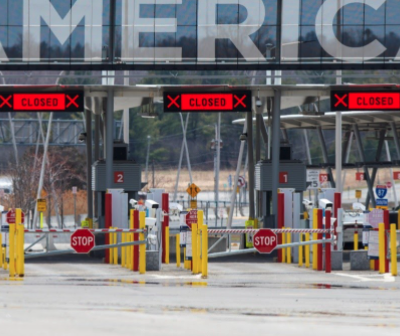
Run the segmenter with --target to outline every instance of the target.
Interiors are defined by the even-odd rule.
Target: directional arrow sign
[[[253,238],[253,244],[254,248],[256,248],[259,253],[268,254],[270,253],[276,248],[278,240],[277,241],[277,236],[272,230],[268,229],[260,229],[255,235]]]

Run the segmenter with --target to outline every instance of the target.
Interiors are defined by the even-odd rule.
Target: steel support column
[[[248,176],[249,184],[248,182],[249,198],[249,219],[254,219],[255,217],[254,190],[255,192],[254,173],[254,164],[253,141],[253,128],[252,111],[248,111],[246,115],[247,125],[247,144],[248,154],[247,152],[248,158]]]
[[[396,128],[396,124],[393,122],[391,122],[390,125],[392,130],[393,136],[395,147],[396,149],[397,159],[400,160],[400,143]]]
[[[362,162],[366,162],[366,159],[362,143],[360,132],[357,124],[354,124],[353,127],[354,133],[357,143],[357,145],[360,157]],[[373,186],[372,181],[370,177],[368,167],[364,165],[364,174],[367,182],[368,188],[369,193],[371,201],[373,207],[377,206],[376,205],[375,199],[373,191]]]
[[[386,130],[381,130],[380,132],[378,145],[376,154],[375,159],[376,162],[379,162],[383,148],[384,142],[385,142]],[[378,167],[374,167],[372,171],[371,178],[371,182],[373,186],[375,183],[376,176],[378,171]],[[370,199],[370,195],[369,192],[366,198],[366,203],[365,203],[367,210],[369,207]]]
[[[272,183],[272,212],[275,217],[275,227],[277,227],[278,200],[279,173],[280,145],[280,133],[281,135],[280,126],[281,98],[281,90],[277,89],[274,93],[273,115],[272,122],[272,127],[271,131],[272,139],[271,143],[272,147],[272,156],[271,154],[272,162],[272,177],[271,175]]]
[[[87,161],[87,198],[88,218],[93,220],[93,202],[92,179],[92,164],[93,162],[92,155],[92,112],[91,110],[86,110],[86,132],[87,134],[86,139]],[[94,105],[92,100],[92,109]]]
[[[328,153],[324,136],[321,127],[318,127],[317,129],[323,155],[324,163],[329,163],[328,158]],[[333,176],[332,169],[331,167],[327,167],[327,171],[329,176],[329,180],[331,184],[332,188],[335,188],[335,182]]]
[[[114,135],[113,134],[114,110],[114,92],[113,88],[108,88],[107,104],[106,119],[106,131],[105,138],[106,160],[106,189],[112,188],[113,184],[113,139]]]

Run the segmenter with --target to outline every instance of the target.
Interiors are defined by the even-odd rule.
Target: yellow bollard
[[[143,245],[139,245],[139,273],[141,274],[145,274],[146,270],[146,244],[141,244]],[[139,215],[139,229],[141,230],[145,230],[145,212],[141,211]],[[139,235],[139,240],[141,241],[145,241],[145,236],[143,231]]]
[[[109,253],[109,264],[112,264],[113,262],[113,249],[111,248],[108,249]],[[107,234],[109,235],[109,245],[112,245],[113,243],[113,234],[111,233]],[[109,227],[109,230],[113,229],[113,227]]]
[[[20,277],[24,277],[24,272],[25,268],[24,265],[25,261],[24,254],[24,224],[18,224],[17,227],[17,242],[18,256],[17,273]]]
[[[130,262],[129,267],[130,270],[133,271],[134,250],[134,247],[133,245],[129,247],[129,251],[128,253]],[[134,229],[134,211],[132,208],[130,211],[130,229]],[[134,233],[130,233],[130,241],[133,242],[134,240]]]
[[[181,263],[181,259],[180,242],[180,234],[177,234],[176,237],[176,263],[178,268],[179,268]]]
[[[288,247],[287,250],[286,255],[287,259],[287,263],[290,264],[291,264],[291,247]],[[291,242],[291,234],[289,231],[287,234],[287,244],[290,244]]]
[[[126,247],[121,247],[121,265],[122,267],[126,267]],[[121,243],[126,243],[126,237],[124,232],[122,232],[121,235]]]
[[[0,268],[3,268],[4,267],[3,254],[2,236],[1,231],[0,234]]]
[[[391,224],[390,229],[390,240],[391,260],[391,272],[392,276],[397,276],[397,248],[396,243],[397,241],[396,224]]]
[[[40,229],[43,229],[43,212],[40,212]]]
[[[312,247],[312,268],[313,270],[317,270],[318,266],[318,262],[317,257],[318,259],[318,254],[317,250],[318,246],[317,244],[313,244]],[[317,220],[318,209],[313,209],[313,229],[318,229],[318,218]],[[318,239],[318,235],[317,233],[313,233],[313,237],[312,235],[314,241]]]
[[[204,211],[198,210],[198,254],[198,273],[202,273],[202,262],[203,258],[202,253],[202,242],[203,236],[201,235],[202,233],[204,221],[204,217],[203,212]]]
[[[21,272],[21,245],[20,247],[21,242],[20,235],[20,231],[19,227],[22,221],[21,214],[21,209],[17,208],[16,210],[15,208],[15,253],[16,267],[15,272],[18,276]]]
[[[380,223],[379,226],[379,272],[380,274],[384,274],[385,272],[385,232],[384,223]]]
[[[208,226],[203,224],[202,227],[202,276],[203,278],[207,278],[208,274]]]
[[[308,268],[310,267],[310,245],[305,245],[305,267]],[[310,241],[310,233],[306,233],[305,237],[305,241]]]
[[[192,256],[193,270],[193,274],[197,274],[198,273],[198,269],[197,252],[198,252],[197,245],[197,224],[192,224]]]
[[[14,277],[16,273],[15,266],[15,240],[16,225],[14,224],[10,224],[9,227],[9,275],[10,277]]]
[[[355,232],[354,234],[354,238],[353,238],[354,240],[354,244],[353,249],[354,251],[358,251],[358,232]]]
[[[113,247],[114,253],[114,265],[118,265],[118,249],[116,246],[114,249]],[[114,234],[114,244],[117,244],[118,240],[118,234],[116,231]]]
[[[165,236],[166,234],[165,241],[165,247],[166,251],[165,256],[165,264],[169,264],[170,254],[170,239],[169,230],[169,226],[165,227]]]
[[[286,248],[282,248],[282,263],[285,263],[286,261]],[[286,232],[282,233],[282,245],[286,244],[286,233],[284,233]],[[285,227],[281,228],[284,230],[285,230]]]
[[[299,248],[298,252],[299,256],[298,266],[301,267],[303,266],[303,246],[300,245]],[[299,235],[300,244],[303,240],[303,235],[301,232]]]

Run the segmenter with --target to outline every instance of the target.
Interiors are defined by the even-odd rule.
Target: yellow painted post
[[[0,268],[3,268],[4,267],[3,254],[2,236],[1,231],[0,234]]]
[[[10,277],[14,277],[16,272],[15,269],[15,237],[16,225],[14,224],[10,224],[9,227],[9,275]]]
[[[197,243],[198,250],[198,273],[202,273],[202,258],[203,260],[202,251],[202,240],[203,238],[202,233],[204,221],[204,218],[203,211],[199,210],[197,215],[198,219],[198,245]]]
[[[40,229],[43,229],[43,212],[40,212]]]
[[[203,278],[207,278],[208,274],[208,229],[207,225],[203,224],[202,227],[202,276]]]
[[[303,266],[303,246],[300,245],[299,248],[298,252],[299,258],[298,266],[301,267]],[[301,232],[299,235],[300,244],[303,240],[303,235]]]
[[[288,247],[287,250],[286,255],[287,259],[287,263],[290,264],[291,264],[291,247]],[[291,242],[291,234],[289,231],[287,234],[287,244],[290,244]]]
[[[126,267],[126,247],[121,247],[121,265],[122,267]],[[126,235],[123,231],[121,234],[121,243],[126,243]]]
[[[146,270],[146,244],[141,244],[143,245],[139,245],[139,273],[141,274],[145,274]],[[141,230],[145,230],[145,212],[141,211],[139,215],[139,229]],[[140,242],[145,240],[144,232],[139,233],[139,238]]]
[[[354,240],[354,244],[353,249],[354,251],[358,251],[358,232],[355,232],[354,234],[354,238],[353,238]]]
[[[379,272],[380,274],[384,274],[385,272],[385,234],[384,223],[380,223],[379,226]]]
[[[118,249],[116,246],[114,249],[114,264],[117,265],[118,265]],[[114,244],[117,244],[118,242],[118,234],[116,231],[114,234]]]
[[[397,242],[396,224],[391,224],[390,229],[390,239],[391,259],[391,273],[393,276],[397,276],[397,251],[396,240]]]
[[[312,266],[313,270],[317,270],[318,266],[318,259],[317,261],[318,255],[318,251],[317,253],[318,246],[317,244],[313,244],[312,247]],[[313,229],[318,229],[318,209],[313,209]],[[317,233],[313,233],[312,238],[314,241],[318,239],[318,235]]]
[[[17,228],[18,249],[19,261],[17,271],[19,277],[24,277],[25,269],[24,244],[24,224],[19,224],[18,223]]]
[[[282,263],[285,263],[286,261],[286,248],[282,248]],[[286,233],[283,233],[282,236],[282,245],[286,244]],[[283,230],[285,230],[285,227],[282,227]]]
[[[192,256],[193,270],[193,274],[197,274],[198,272],[198,262],[197,257],[198,259],[197,252],[198,252],[197,247],[197,224],[192,224]]]
[[[305,267],[308,268],[310,267],[310,245],[305,245]],[[310,241],[310,233],[307,232],[305,236],[305,241]]]
[[[133,271],[134,250],[134,247],[133,245],[129,247],[129,251],[128,253],[130,262],[129,267],[130,270]],[[130,211],[130,229],[134,229],[134,211],[132,208]],[[134,240],[134,233],[130,233],[130,241],[133,242]]]
[[[110,248],[108,249],[109,253],[109,264],[113,264],[113,249]],[[111,233],[109,233],[109,245],[112,245],[113,243],[113,234]],[[109,230],[113,229],[113,227],[109,227]]]
[[[180,242],[180,234],[177,234],[176,237],[176,263],[178,268],[179,268],[181,263],[181,259]]]
[[[21,248],[20,230],[19,227],[20,225],[22,220],[21,215],[21,209],[17,208],[18,209],[15,209],[15,238],[16,245],[15,249],[16,261],[16,270],[15,270],[17,275],[21,274],[21,252],[20,254]]]
[[[370,270],[374,270],[375,266],[374,268],[375,264],[375,262],[372,258],[370,261]],[[365,250],[369,251],[368,250],[368,246],[365,246]]]
[[[169,230],[169,226],[166,226],[165,229],[165,236],[166,234],[165,241],[165,247],[166,251],[165,256],[165,264],[169,264],[170,254],[170,239]]]

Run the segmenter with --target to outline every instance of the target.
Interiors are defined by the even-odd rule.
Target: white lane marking
[[[353,275],[342,273],[335,273],[335,274],[340,276],[347,277],[351,278],[356,279],[363,282],[395,282],[395,277],[394,277],[389,273],[388,273],[381,275],[372,275],[368,277],[361,276],[359,275]],[[376,277],[380,277],[381,278],[376,278]]]

